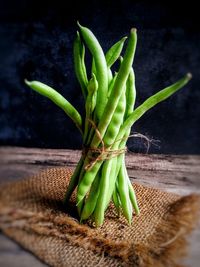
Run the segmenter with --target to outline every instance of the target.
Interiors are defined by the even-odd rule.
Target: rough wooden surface
[[[200,156],[188,155],[155,155],[133,154],[128,153],[126,157],[126,162],[128,169],[129,176],[136,182],[146,185],[155,187],[163,190],[180,194],[188,194],[192,192],[200,193]],[[60,150],[52,149],[20,148],[21,147],[0,147],[0,183],[11,181],[32,175],[45,168],[60,166],[74,167],[80,157],[80,151],[58,149]],[[13,266],[32,266],[41,267],[45,265],[37,260],[30,254],[2,235],[0,235],[0,266],[6,267]],[[190,249],[189,256],[184,261],[185,264],[192,267],[199,267],[200,255],[199,256],[200,238],[200,232],[198,228],[190,238]]]

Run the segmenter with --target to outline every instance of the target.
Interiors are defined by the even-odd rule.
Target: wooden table
[[[136,154],[128,153],[126,157],[126,162],[130,178],[137,182],[148,186],[152,186],[170,192],[172,192],[184,195],[193,192],[200,193],[200,156],[190,155],[158,155]],[[80,156],[80,151],[74,150],[58,149],[42,149],[32,148],[10,147],[0,147],[0,184],[4,182],[11,181],[23,178],[39,172],[40,170],[51,167],[62,166],[75,167],[76,164]],[[29,253],[25,251],[16,244],[0,233],[0,266],[5,267],[18,267],[32,266],[39,267],[46,266]],[[200,227],[190,236],[189,243],[190,241],[189,255],[184,261],[185,264],[192,267],[200,267],[200,255],[199,251],[200,245]]]

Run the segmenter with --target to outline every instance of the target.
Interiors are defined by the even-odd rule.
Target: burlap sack
[[[75,267],[114,266],[171,266],[181,266],[176,264],[176,260],[185,253],[185,237],[193,228],[196,222],[199,199],[198,195],[192,195],[183,197],[138,185],[134,185],[138,200],[141,212],[140,216],[134,216],[133,222],[130,227],[123,218],[118,218],[112,205],[110,207],[107,213],[105,223],[101,228],[97,229],[87,225],[80,225],[76,217],[73,200],[67,211],[62,202],[69,180],[71,174],[71,170],[64,168],[53,168],[40,173],[34,177],[2,186],[0,190],[0,227],[4,233],[16,241],[25,248],[32,252],[39,258],[51,266],[61,267],[65,266]]]

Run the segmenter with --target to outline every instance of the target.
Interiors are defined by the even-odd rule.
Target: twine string
[[[89,159],[89,163],[85,166],[85,171],[89,170],[99,161],[107,160],[117,156],[126,152],[127,150],[127,148],[125,147],[121,149],[111,149],[111,148],[114,143],[109,146],[106,147],[100,132],[99,131],[96,125],[92,120],[88,119],[89,123],[91,124],[95,131],[97,136],[100,141],[101,145],[100,147],[91,147],[83,146],[82,153],[85,157],[86,154],[88,159]]]
[[[114,144],[123,140],[126,140],[133,137],[138,138],[138,137],[144,139],[147,143],[147,153],[153,140],[151,140],[146,136],[137,132],[132,134],[128,136],[125,136],[121,138],[116,140],[110,145],[106,147],[100,132],[97,127],[95,123],[90,119],[88,119],[89,123],[91,124],[95,131],[97,136],[100,141],[101,146],[99,147],[89,147],[84,145],[82,151],[82,155],[87,156],[88,160],[89,158],[89,162],[85,167],[85,171],[89,170],[99,161],[108,160],[119,155],[127,152],[127,147],[122,148],[118,149],[111,149],[111,148]]]

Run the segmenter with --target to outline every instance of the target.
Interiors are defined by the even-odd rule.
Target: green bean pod
[[[127,80],[126,88],[126,110],[124,118],[128,118],[128,117],[133,111],[135,103],[136,96],[135,79],[135,75],[132,67],[131,70],[129,74],[129,76]]]
[[[106,60],[108,68],[112,68],[110,67],[116,62],[120,55],[122,51],[124,43],[127,38],[128,37],[123,37],[123,38],[113,45],[107,52],[105,58],[106,56]]]
[[[77,127],[80,131],[82,134],[82,120],[81,116],[77,110],[60,94],[57,91],[50,87],[45,84],[38,81],[31,81],[25,80],[26,85],[30,86],[29,87],[37,92],[42,95],[48,98],[63,110],[73,121]]]
[[[169,97],[188,83],[191,78],[192,77],[190,73],[189,73],[186,75],[181,79],[172,85],[160,91],[154,95],[150,97],[142,104],[134,110],[126,120],[122,126],[119,132],[117,139],[123,138],[123,137],[126,133],[128,129],[130,129],[133,124],[144,114],[150,109],[159,103],[165,100]]]
[[[121,204],[121,208],[122,206],[123,213],[125,217],[129,223],[130,224],[131,224],[132,216],[132,206],[129,197],[129,189],[126,178],[124,171],[124,169],[122,165],[121,167],[118,176],[119,193]]]
[[[108,68],[108,89],[110,85],[110,84],[112,81],[113,77],[111,69]]]
[[[109,182],[109,190],[106,195],[106,199],[105,210],[108,207],[112,197],[114,189],[115,189],[115,186],[117,178],[116,171],[117,173],[117,157],[113,157],[115,158],[112,158],[112,168],[111,166],[112,172],[110,173]]]
[[[80,36],[78,31],[74,43],[73,50],[74,60],[74,64],[76,76],[81,86],[82,92],[85,99],[86,99],[87,95],[87,87],[88,81],[86,69],[84,61],[85,55],[85,48],[81,41]]]
[[[110,160],[105,161],[102,167],[102,175],[101,177],[99,186],[100,188],[98,199],[96,205],[94,213],[95,224],[97,227],[101,226],[104,220],[104,215],[106,207],[107,199],[107,194],[109,190],[109,181],[112,170],[112,159],[108,159]]]
[[[83,156],[82,156],[77,165],[74,172],[73,171],[73,175],[71,177],[69,185],[68,185],[64,200],[64,203],[68,203],[66,202],[70,199],[71,195],[75,189],[78,184],[79,179],[79,175],[84,162],[84,160]]]
[[[116,79],[115,84],[107,103],[102,117],[98,125],[98,129],[102,137],[103,137],[111,120],[117,106],[120,98],[123,91],[122,88],[124,88],[132,65],[135,53],[137,38],[136,29],[132,29],[130,35],[127,48],[125,54],[124,59],[121,65]],[[96,134],[91,142],[91,146],[95,146],[99,145],[100,142]]]
[[[135,211],[136,215],[139,215],[140,211],[139,208],[137,201],[136,195],[132,184],[127,174],[126,178],[127,176],[127,180],[129,189],[129,194],[130,200]]]
[[[118,188],[117,179],[115,185],[112,196],[112,198],[114,205],[117,211],[118,217],[120,214],[120,208],[121,204],[119,194],[117,188]]]
[[[90,124],[89,119],[92,120],[92,115],[96,105],[96,94],[98,87],[98,83],[96,79],[95,74],[92,74],[92,77],[88,84],[87,88],[88,92],[88,93],[85,105],[86,114],[85,123],[85,127],[83,141],[84,145],[86,142],[86,140],[88,136],[88,132],[90,127],[89,126]]]
[[[84,174],[81,178],[78,185],[77,192],[77,203],[81,202],[84,198],[90,189],[91,186],[103,162],[103,160],[101,161],[96,162],[94,166],[90,169],[86,171],[82,171],[84,172]],[[83,167],[83,170],[90,162],[90,160],[86,157]]]
[[[103,140],[106,147],[108,147],[112,145],[116,137],[121,126],[123,122],[124,115],[126,108],[126,101],[125,88],[122,88],[122,93],[119,101],[112,118],[105,134]]]
[[[86,200],[85,203],[83,210],[81,214],[81,220],[85,220],[89,218],[93,212],[96,206],[96,205],[100,190],[99,184],[100,180],[100,173],[98,172],[95,178],[93,183],[92,184],[91,189],[89,195]]]
[[[81,34],[94,59],[96,71],[96,76],[98,83],[98,88],[97,99],[98,105],[97,105],[95,110],[98,121],[101,117],[104,111],[104,110],[107,100],[108,80],[108,76],[107,65],[105,57],[102,49],[98,41],[92,32],[87,28],[82,26],[78,23],[78,25],[80,29]]]
[[[117,72],[115,72],[115,73],[112,80],[109,85],[108,91],[108,95],[106,96],[109,98],[115,83],[117,76]]]

